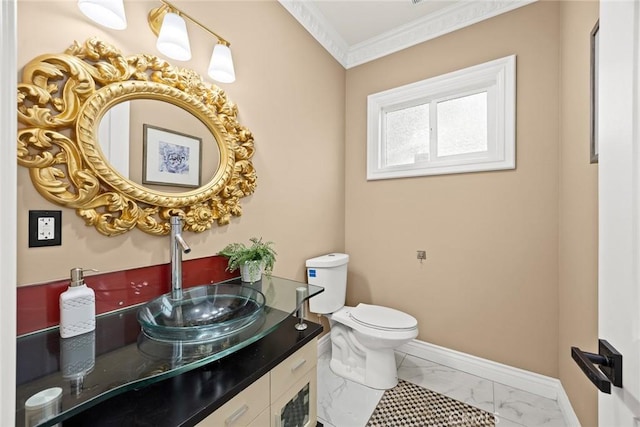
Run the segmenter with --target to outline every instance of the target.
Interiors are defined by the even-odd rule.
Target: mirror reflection
[[[171,138],[187,138],[201,141],[199,153],[192,154],[199,155],[199,159],[191,159],[192,163],[199,162],[199,184],[193,187],[209,182],[214,176],[220,166],[220,152],[214,136],[199,119],[187,111],[167,102],[148,99],[137,99],[116,104],[106,111],[99,124],[98,141],[103,152],[110,165],[123,177],[152,190],[174,193],[179,193],[185,191],[184,187],[191,186],[178,184],[170,185],[152,184],[153,179],[143,179],[145,169],[154,167],[142,156],[163,156],[169,166],[167,173],[181,174],[189,171],[187,162],[186,168],[171,168],[171,164],[182,164],[185,159],[179,152],[166,150],[166,145],[173,148],[180,143],[173,144]],[[150,139],[158,137],[158,141],[164,142],[163,151],[159,145],[145,140],[145,131]],[[169,116],[171,120],[171,129],[164,129]],[[180,162],[175,161],[175,157],[180,157]]]

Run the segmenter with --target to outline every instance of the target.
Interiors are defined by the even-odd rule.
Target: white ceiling
[[[537,0],[362,0],[278,0],[291,13],[328,52],[346,68],[350,68],[492,17],[531,3]]]

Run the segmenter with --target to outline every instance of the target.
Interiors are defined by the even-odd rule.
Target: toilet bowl
[[[345,306],[336,312],[328,315],[331,327],[332,354],[330,365],[333,372],[343,377],[375,389],[387,389],[395,387],[398,381],[394,349],[416,338],[418,334],[417,322],[415,318],[400,311],[389,308],[361,303],[354,307]],[[370,319],[367,315],[376,316]]]
[[[329,320],[331,328],[330,336],[332,345],[332,352],[330,367],[335,374],[375,389],[388,389],[394,387],[398,381],[394,350],[418,336],[417,319],[398,310],[386,307],[361,303],[354,307],[345,306],[346,286],[346,277],[348,254],[330,254],[308,260],[306,264],[308,283],[324,287],[324,292],[311,298],[309,302],[310,311],[325,315]]]

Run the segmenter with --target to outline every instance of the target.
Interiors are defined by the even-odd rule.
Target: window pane
[[[407,108],[386,113],[385,156],[385,165],[390,166],[412,164],[418,161],[424,161],[429,160],[429,103]]]
[[[448,156],[487,151],[487,141],[488,137],[487,128],[487,92],[476,94],[437,103],[437,156]]]

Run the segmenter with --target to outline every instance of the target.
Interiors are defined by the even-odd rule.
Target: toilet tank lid
[[[348,263],[349,255],[340,253],[333,253],[325,255],[306,260],[306,267],[324,268],[340,266]]]

